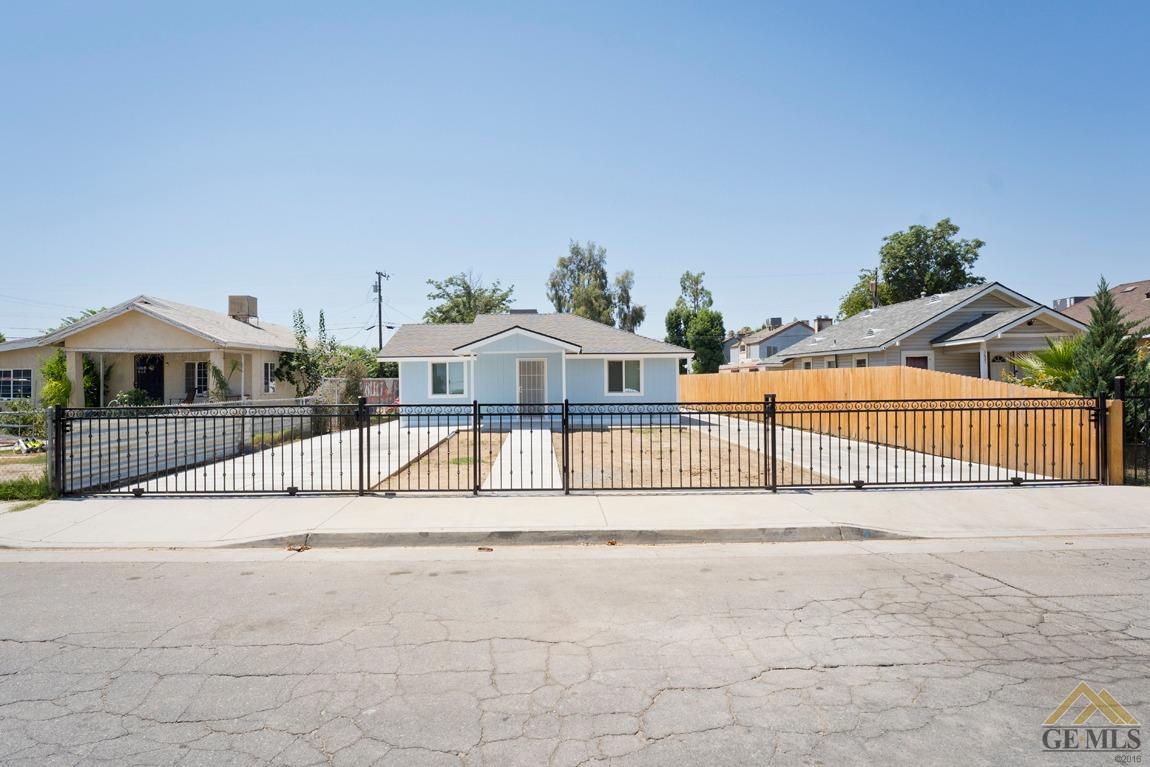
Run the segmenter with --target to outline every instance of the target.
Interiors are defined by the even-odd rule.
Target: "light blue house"
[[[514,310],[509,314],[479,315],[471,324],[411,324],[400,326],[379,354],[379,360],[398,362],[401,405],[470,405],[474,400],[484,404],[539,406],[548,403],[599,404],[678,403],[678,360],[693,357],[691,350],[627,332],[571,314],[541,314],[531,310]]]

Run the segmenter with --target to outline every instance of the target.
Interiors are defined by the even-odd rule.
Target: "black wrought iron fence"
[[[1143,485],[1150,484],[1150,393],[1125,394],[1124,407],[1124,431],[1123,448],[1124,478],[1126,483]]]
[[[1105,401],[1086,398],[1067,397],[1047,399],[941,399],[811,402],[777,402],[774,429],[778,444],[779,486],[938,485],[1055,482],[1096,482],[1105,475]]]
[[[433,492],[772,489],[792,487],[1048,482],[1096,482],[1105,476],[1105,404],[1087,399],[874,401],[870,402],[777,402],[770,396],[757,403],[580,403],[433,405],[318,405],[56,409],[53,420],[51,465],[54,484],[60,493],[190,494],[405,493]]]

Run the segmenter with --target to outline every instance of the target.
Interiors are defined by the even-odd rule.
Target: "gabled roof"
[[[39,339],[34,337],[28,338],[10,339],[0,343],[0,352],[5,352],[37,347],[39,344]]]
[[[129,312],[135,311],[196,335],[224,348],[263,349],[277,351],[290,351],[296,347],[294,333],[290,328],[269,323],[255,325],[235,319],[226,314],[145,295],[141,295],[36,339],[39,345],[51,345],[82,331]]]
[[[690,350],[625,331],[571,314],[481,314],[470,324],[402,324],[379,353],[380,359],[419,358],[456,356],[466,347],[478,341],[489,339],[517,328],[530,334],[541,335],[580,350],[581,354],[650,354],[686,357],[694,355]]]
[[[800,326],[804,327],[813,332],[813,330],[807,322],[797,320],[772,328],[765,328],[749,334],[741,339],[742,343],[749,345],[759,344],[775,336],[785,332],[795,327]]]
[[[1139,323],[1141,335],[1150,336],[1150,279],[1114,285],[1109,291],[1118,307],[1124,314],[1127,320]],[[1063,310],[1062,314],[1087,324],[1091,321],[1091,308],[1096,304],[1092,297],[1078,302]]]
[[[996,282],[991,282],[864,311],[821,331],[782,350],[769,361],[774,362],[797,357],[862,352],[879,351],[924,328],[946,315],[983,296],[993,293],[1000,293],[1030,309],[1037,308],[1040,304]]]
[[[995,336],[1009,331],[1025,322],[1031,324],[1035,321],[1042,320],[1049,325],[1061,326],[1072,332],[1084,330],[1086,325],[1044,306],[1034,306],[986,313],[931,340],[932,345],[957,345],[987,340]]]

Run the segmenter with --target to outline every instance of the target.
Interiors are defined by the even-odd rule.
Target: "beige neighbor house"
[[[142,295],[44,336],[0,343],[0,400],[28,398],[38,402],[43,383],[40,365],[60,348],[65,352],[72,387],[70,406],[84,406],[83,357],[88,357],[106,376],[100,399],[106,400],[120,392],[138,388],[158,403],[169,404],[207,400],[209,391],[216,389],[212,367],[219,369],[227,381],[226,399],[259,401],[295,397],[291,384],[274,381],[273,372],[281,354],[295,349],[294,331],[287,327],[259,322],[256,298],[248,296],[230,296],[227,314]]]
[[[819,369],[843,367],[906,366],[1000,380],[1008,373],[1018,373],[1013,361],[1018,355],[1047,348],[1047,340],[1071,336],[1085,330],[1085,324],[1025,297],[998,282],[994,282],[867,310],[817,332],[779,352],[764,363],[764,369]]]

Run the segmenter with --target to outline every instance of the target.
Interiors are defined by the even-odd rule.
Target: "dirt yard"
[[[574,431],[570,434],[571,448],[571,485],[572,489],[715,488],[761,488],[768,482],[763,453],[708,434],[706,430],[689,427],[623,428]],[[809,471],[780,461],[777,467],[778,484],[811,484],[826,480]],[[555,434],[556,455],[562,457],[562,435]]]
[[[47,461],[46,455],[42,453],[24,455],[17,453],[0,454],[0,482],[20,479],[25,477],[36,479],[40,477],[46,469]]]
[[[400,470],[387,477],[372,488],[378,491],[443,490],[471,490],[474,482],[473,467],[473,440],[471,430],[462,430],[445,439]],[[508,434],[495,432],[482,432],[480,436],[480,484],[484,481]]]

